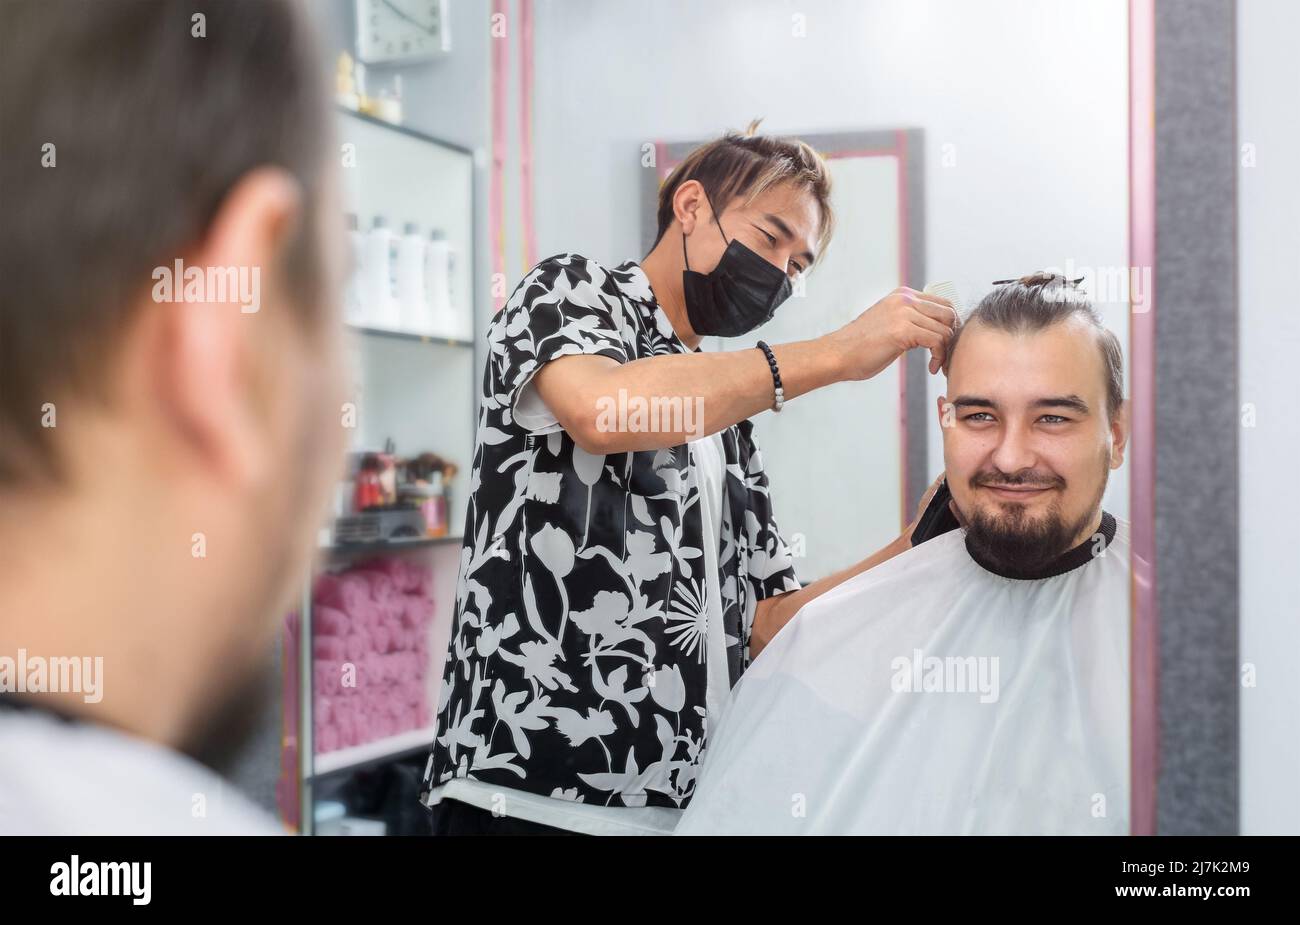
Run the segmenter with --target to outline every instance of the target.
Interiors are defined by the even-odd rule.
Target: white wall
[[[863,2],[749,0],[702,3],[685,0],[538,0],[536,36],[536,164],[538,255],[571,250],[614,262],[640,257],[640,146],[649,140],[704,140],[762,115],[764,131],[786,134],[873,128],[920,127],[926,131],[926,260],[929,278],[957,280],[973,302],[992,280],[1051,266],[1119,267],[1127,264],[1127,4],[1122,0],[1081,3],[1071,0],[867,0]],[[1127,470],[1111,480],[1107,508],[1127,516]],[[1111,306],[1105,314],[1127,344],[1127,324],[1124,306]],[[937,423],[931,437],[930,468],[936,474],[943,465]],[[794,37],[795,15],[805,16],[806,37]],[[932,396],[942,393],[942,380],[932,380]],[[897,507],[880,514],[897,522]]]
[[[1258,686],[1242,688],[1240,702],[1241,830],[1247,834],[1300,834],[1300,671],[1300,559],[1294,529],[1300,521],[1300,492],[1295,475],[1300,448],[1300,426],[1295,397],[1296,358],[1300,355],[1300,322],[1295,275],[1300,258],[1300,189],[1296,153],[1300,148],[1300,119],[1295,101],[1300,82],[1300,8],[1290,0],[1240,0],[1238,7],[1238,138],[1245,151],[1239,178],[1240,401],[1254,407],[1255,426],[1242,426],[1240,446],[1240,652],[1243,663],[1255,666]]]

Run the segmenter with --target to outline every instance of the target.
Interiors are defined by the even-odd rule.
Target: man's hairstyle
[[[288,248],[283,268],[292,286],[294,307],[305,323],[315,317],[321,291],[316,206],[327,163],[330,131],[326,73],[310,21],[293,0],[236,0],[190,5],[158,0],[5,0],[0,5],[0,34],[6,38],[0,61],[0,182],[4,211],[0,239],[0,487],[43,476],[57,479],[62,471],[42,419],[42,406],[71,395],[102,399],[101,379],[133,319],[133,309],[153,286],[152,273],[200,242],[224,199],[240,178],[259,166],[280,166],[301,183],[303,220]]]
[[[720,213],[738,196],[743,196],[745,207],[770,187],[783,183],[790,183],[811,193],[819,208],[821,223],[817,243],[817,261],[821,260],[825,247],[833,235],[835,221],[830,202],[831,180],[825,160],[810,146],[799,139],[756,134],[760,120],[753,120],[743,134],[732,131],[691,151],[659,187],[658,199],[656,247],[674,220],[673,197],[682,183],[694,179],[702,185],[712,206]]]
[[[1042,330],[1073,317],[1083,317],[1095,330],[1105,369],[1108,414],[1113,418],[1123,404],[1123,355],[1118,339],[1103,323],[1088,297],[1077,285],[1077,281],[1068,280],[1062,275],[1040,271],[1017,279],[1000,281],[962,321],[949,345],[948,364],[955,354],[963,330],[975,323],[1011,333],[1032,332]]]

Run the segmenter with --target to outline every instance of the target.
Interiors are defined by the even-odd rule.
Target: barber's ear
[[[1118,469],[1124,460],[1130,433],[1130,402],[1126,399],[1111,418],[1110,427],[1112,444],[1110,469]]]
[[[700,182],[696,180],[687,180],[682,183],[675,192],[673,198],[673,207],[675,216],[681,225],[682,234],[688,235],[692,232],[696,223],[707,216],[709,207]]]
[[[263,311],[262,299],[287,247],[297,233],[302,216],[302,191],[295,178],[280,168],[259,168],[242,177],[225,197],[204,236],[184,258],[185,266],[215,277],[218,270],[236,284],[223,295],[207,285],[199,300],[154,306],[161,311],[159,352],[153,357],[158,393],[178,442],[171,444],[216,477],[243,488],[267,478],[274,461],[266,414],[270,402],[268,378],[275,346],[284,334],[282,310]]]

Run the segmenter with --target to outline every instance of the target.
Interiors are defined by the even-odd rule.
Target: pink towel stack
[[[315,751],[321,753],[365,743],[431,724],[432,712],[426,692],[430,664],[428,635],[433,616],[431,568],[397,556],[370,561],[336,574],[324,573],[317,578],[313,594]]]

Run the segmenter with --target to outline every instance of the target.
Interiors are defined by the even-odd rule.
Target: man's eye
[[[1042,422],[1051,424],[1066,423],[1071,419],[1058,415],[1043,415],[1040,419]]]
[[[965,421],[984,422],[993,420],[992,416],[986,412],[977,412],[966,416],[962,419]]]

